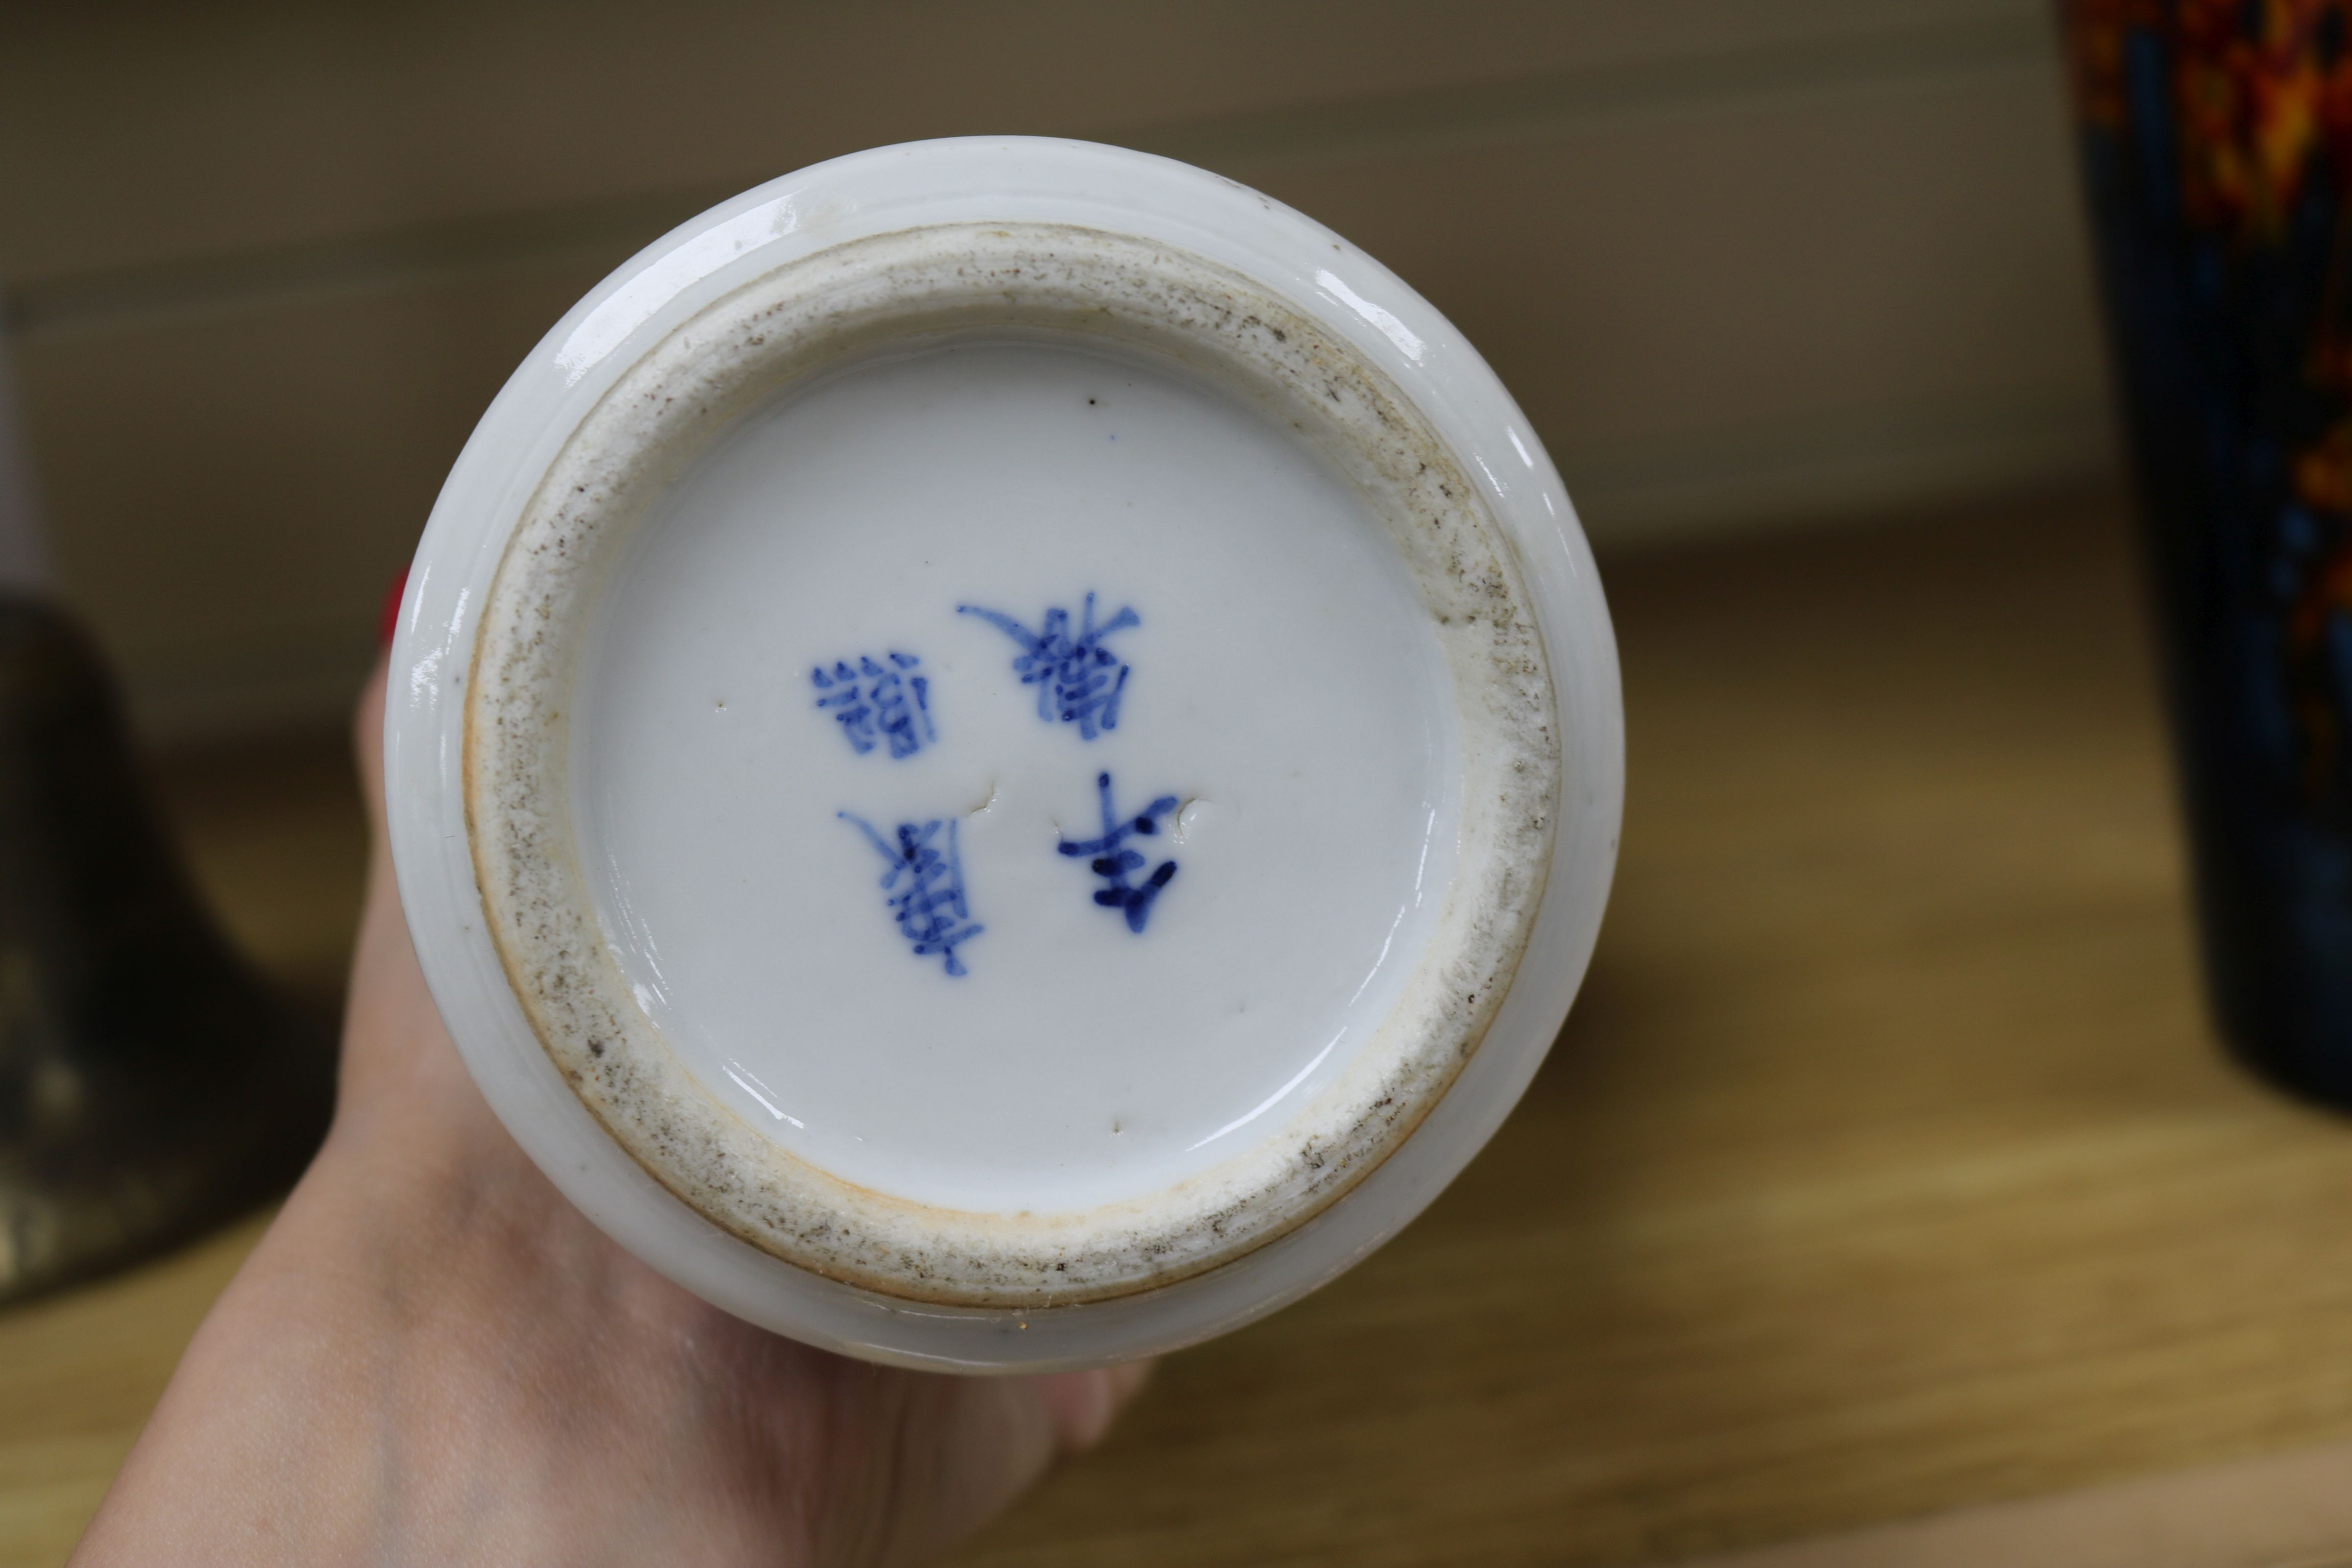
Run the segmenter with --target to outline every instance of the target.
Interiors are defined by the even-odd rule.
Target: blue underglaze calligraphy
[[[970,973],[956,952],[958,945],[982,933],[985,928],[971,920],[965,893],[954,820],[898,824],[892,838],[887,838],[865,819],[843,810],[836,816],[858,827],[889,868],[878,881],[902,936],[909,942],[917,958],[943,954],[945,973],[958,978]]]
[[[1115,813],[1111,775],[1106,771],[1097,776],[1103,829],[1100,837],[1076,842],[1064,837],[1056,847],[1063,857],[1088,858],[1090,869],[1107,884],[1093,894],[1096,904],[1121,910],[1130,932],[1142,933],[1154,901],[1179,869],[1173,859],[1163,861],[1139,884],[1130,884],[1129,877],[1148,864],[1148,857],[1125,846],[1129,836],[1156,836],[1160,822],[1176,811],[1179,803],[1174,795],[1164,795],[1152,801],[1140,814],[1122,819]]]
[[[820,693],[815,707],[833,715],[856,752],[866,754],[885,742],[893,760],[910,757],[937,738],[928,708],[928,679],[913,672],[921,665],[918,657],[894,651],[886,654],[887,663],[863,655],[856,666],[838,660],[829,670],[821,665],[812,670],[812,682]]]
[[[1083,741],[1117,728],[1120,699],[1130,670],[1103,643],[1112,634],[1141,624],[1132,607],[1124,607],[1099,626],[1095,621],[1095,594],[1085,596],[1081,619],[1074,635],[1069,612],[1062,607],[1047,608],[1041,629],[1035,632],[1002,612],[969,605],[958,605],[959,613],[974,616],[1001,629],[1021,647],[1012,665],[1024,684],[1038,686],[1038,714],[1042,720],[1077,724]]]

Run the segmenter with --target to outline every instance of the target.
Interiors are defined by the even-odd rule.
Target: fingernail
[[[1108,1434],[1118,1413],[1120,1401],[1109,1372],[1097,1371],[1080,1374],[1079,1387],[1084,1402],[1073,1408],[1068,1436],[1074,1448],[1083,1451],[1097,1445]]]
[[[379,630],[379,648],[389,648],[395,636],[402,600],[409,571],[404,567],[392,580],[382,605]]]
[[[1118,1364],[1107,1369],[1107,1379],[1112,1396],[1114,1412],[1129,1403],[1148,1382],[1156,1363],[1149,1359]]]

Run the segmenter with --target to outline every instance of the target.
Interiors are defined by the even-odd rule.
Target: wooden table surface
[[[2282,1100],[2221,1059],[2200,1007],[2177,832],[2128,557],[2112,507],[2088,502],[1635,555],[1605,570],[1625,655],[1632,764],[1623,863],[1594,968],[1559,1047],[1496,1142],[1407,1234],[1330,1289],[1251,1329],[1174,1357],[1103,1451],[1057,1477],[959,1557],[964,1565],[1654,1562],[2352,1438],[2352,1124]],[[56,1563],[98,1497],[202,1310],[253,1237],[251,1225],[128,1277],[0,1317],[0,1564]],[[268,765],[221,757],[167,779],[201,871],[241,936],[299,984],[325,984],[358,875],[347,776],[320,753],[281,750]]]

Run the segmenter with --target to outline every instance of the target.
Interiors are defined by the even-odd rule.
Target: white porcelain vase
[[[972,1372],[1085,1366],[1165,1350],[1240,1325],[1332,1279],[1420,1212],[1495,1131],[1557,1036],[1591,951],[1615,860],[1623,744],[1614,647],[1593,564],[1558,475],[1503,387],[1452,325],[1379,264],[1295,211],[1201,170],[1112,148],[1053,141],[970,139],[875,149],[747,191],[664,237],[599,284],[533,350],[484,416],[443,489],[411,573],[394,642],[385,759],[394,862],[420,960],[451,1033],[498,1116],[553,1182],[618,1243],[714,1304],[803,1341],[882,1362]]]

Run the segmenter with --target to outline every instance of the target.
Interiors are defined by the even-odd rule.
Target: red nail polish
[[[404,566],[392,580],[382,605],[379,630],[379,648],[388,648],[395,635],[402,599],[409,573]]]

